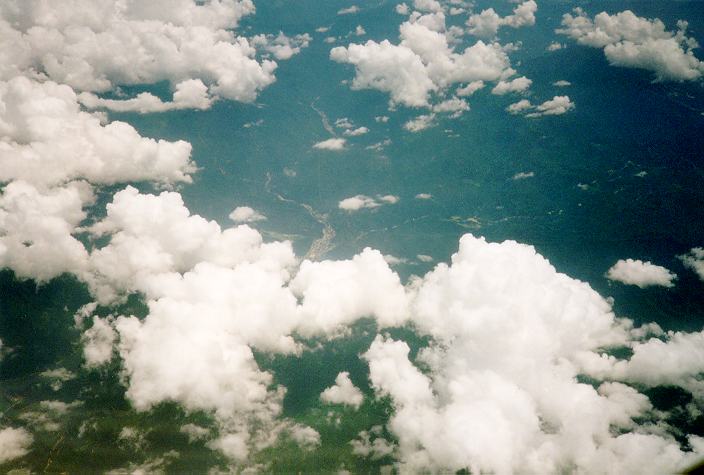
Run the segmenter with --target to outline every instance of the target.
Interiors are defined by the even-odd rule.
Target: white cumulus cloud
[[[629,285],[635,285],[641,288],[653,286],[673,287],[676,276],[667,269],[661,266],[655,265],[648,261],[629,259],[623,260],[619,260],[607,271],[606,276],[609,280],[617,281]]]
[[[320,397],[322,401],[327,403],[348,405],[358,410],[364,399],[362,392],[350,380],[348,372],[340,372],[335,379],[335,385],[327,388],[321,393]]]
[[[657,81],[673,80],[678,81],[699,79],[704,73],[704,62],[696,58],[693,51],[698,45],[696,39],[687,36],[687,21],[677,21],[677,32],[668,31],[661,20],[642,18],[627,10],[611,15],[603,11],[592,19],[581,8],[576,8],[573,14],[564,14],[562,21],[562,28],[556,32],[569,36],[581,44],[597,48],[602,48],[609,63],[615,66],[644,69],[653,72]]]

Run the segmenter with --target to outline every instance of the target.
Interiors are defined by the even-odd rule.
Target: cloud
[[[28,453],[33,440],[31,434],[24,429],[20,428],[18,429],[10,427],[0,429],[0,464],[22,457]]]
[[[313,38],[307,33],[295,35],[291,37],[286,36],[282,31],[277,36],[260,34],[255,36],[251,39],[252,45],[258,48],[261,48],[270,53],[278,60],[288,60],[293,56],[300,53],[302,49],[308,47]]]
[[[552,52],[560,50],[565,48],[565,45],[558,42],[551,42],[546,49],[547,51]]]
[[[41,83],[19,76],[7,82],[0,82],[0,158],[4,164],[0,172],[0,181],[23,180],[34,184],[55,185],[79,178],[84,178],[94,184],[111,184],[129,181],[151,181],[164,183],[189,182],[195,167],[190,158],[191,145],[183,141],[173,142],[144,138],[130,125],[117,121],[103,125],[99,115],[81,111],[76,95],[70,87],[49,81]]]
[[[352,89],[375,89],[389,93],[391,104],[401,104],[411,107],[429,107],[430,95],[442,91],[455,83],[470,83],[476,81],[496,81],[510,77],[514,73],[504,49],[497,43],[487,44],[480,41],[458,53],[450,46],[451,34],[445,27],[445,18],[442,12],[424,15],[415,14],[400,26],[400,42],[397,46],[384,39],[380,43],[370,40],[362,45],[353,43],[346,47],[336,47],[331,50],[330,57],[333,61],[355,65],[356,73],[351,85]]]
[[[423,12],[431,12],[438,13],[443,11],[442,5],[436,0],[414,0],[413,5],[414,9]]]
[[[320,398],[323,402],[334,404],[341,404],[348,405],[356,409],[360,407],[364,398],[362,392],[351,382],[348,372],[340,372],[335,379],[335,385],[327,388],[321,393]]]
[[[332,138],[313,144],[313,148],[322,150],[339,151],[345,149],[346,139],[342,138]]]
[[[492,94],[497,95],[504,95],[510,93],[518,92],[522,92],[528,89],[533,81],[523,76],[522,77],[516,78],[510,81],[499,81],[496,86],[491,90]]]
[[[433,113],[450,113],[450,117],[455,118],[460,116],[464,112],[468,111],[470,108],[468,103],[464,99],[460,99],[456,97],[452,97],[432,106]]]
[[[416,199],[425,200],[432,199],[432,195],[429,193],[420,193],[415,196]]]
[[[574,109],[575,105],[568,96],[555,96],[554,98],[537,105],[533,105],[529,100],[525,99],[519,101],[508,106],[506,110],[512,114],[523,114],[527,117],[532,118],[555,115],[562,115]]]
[[[696,247],[691,249],[689,253],[677,257],[683,262],[683,264],[687,267],[694,271],[698,275],[700,279],[704,281],[704,248]]]
[[[569,81],[563,80],[558,80],[553,83],[554,86],[559,87],[568,87],[572,85]]]
[[[580,44],[597,48],[602,48],[607,59],[611,65],[623,67],[643,69],[654,72],[656,81],[674,80],[679,81],[699,79],[704,72],[704,63],[695,57],[693,51],[698,45],[694,38],[686,36],[688,23],[679,19],[676,32],[667,31],[663,22],[658,19],[648,19],[636,16],[632,11],[628,10],[613,15],[603,12],[596,15],[593,20],[580,8],[576,8],[573,14],[564,14],[562,21],[562,28],[556,31],[574,39]]]
[[[461,97],[471,96],[477,91],[481,89],[485,86],[484,82],[480,80],[476,81],[473,81],[466,85],[468,86],[462,87],[457,89],[456,94]]]
[[[435,114],[424,114],[417,117],[406,122],[403,127],[410,132],[415,133],[422,131],[435,125],[434,119],[436,118]]]
[[[594,360],[616,361],[603,375],[618,379],[618,362],[634,369],[622,372],[622,380],[640,380],[639,374],[649,374],[648,366],[671,350],[681,356],[699,345],[700,334],[669,337],[671,347],[649,357],[645,366],[637,331],[628,320],[616,319],[609,304],[586,284],[559,273],[531,247],[513,242],[493,243],[465,234],[450,265],[441,264],[413,284],[411,322],[419,335],[429,337],[433,343],[418,353],[416,366],[410,359],[410,347],[402,341],[378,335],[363,357],[369,364],[371,385],[379,397],[389,397],[395,410],[386,427],[398,441],[397,456],[404,471],[450,471],[467,469],[475,473],[550,473],[562,471],[663,473],[675,471],[702,456],[700,439],[691,436],[693,452],[684,452],[674,438],[650,423],[654,416],[648,399],[633,388],[613,380],[593,385],[578,382],[577,375],[585,373],[598,377],[584,362]],[[698,349],[684,366],[675,359],[661,370],[663,374],[680,374],[690,378],[704,367]],[[622,361],[603,355],[603,349],[633,344],[634,356]],[[674,366],[687,367],[678,373]],[[688,340],[680,345],[678,338]]]
[[[606,276],[609,280],[617,281],[629,285],[635,285],[641,288],[653,286],[673,287],[676,276],[664,267],[655,265],[648,261],[634,260],[629,258],[625,260],[619,260],[607,271]]]
[[[336,13],[339,15],[357,14],[360,10],[358,6],[354,5],[349,7],[341,9]]]
[[[509,26],[513,28],[518,28],[524,26],[531,26],[535,24],[535,13],[537,10],[537,3],[532,0],[528,0],[515,7],[512,14],[502,18],[491,8],[482,11],[478,14],[471,15],[467,20],[468,32],[473,35],[478,37],[491,39],[497,35],[498,31],[501,26]]]
[[[233,32],[241,18],[254,12],[254,4],[248,0],[231,0],[203,3],[190,0],[144,2],[132,1],[122,2],[75,0],[70,11],[81,13],[68,15],[65,6],[32,1],[32,8],[19,8],[14,0],[0,11],[0,22],[5,40],[0,48],[0,56],[6,58],[0,70],[0,78],[6,79],[32,71],[39,72],[51,80],[81,91],[106,92],[118,85],[150,84],[167,80],[173,86],[190,79],[199,79],[207,86],[209,95],[240,101],[253,101],[260,90],[274,82],[275,61],[256,60],[256,49],[244,38]]]
[[[370,317],[374,318],[380,327],[391,327],[401,325],[407,320],[407,301],[405,291],[397,274],[392,271],[380,252],[366,247],[362,252],[347,260],[314,262],[306,260],[302,263],[296,276],[289,286],[295,295],[302,297],[301,314],[299,329],[304,335],[314,335],[319,334],[338,335],[346,330],[348,325],[361,318]]]
[[[268,219],[264,215],[258,212],[252,208],[247,206],[241,206],[236,208],[229,214],[229,218],[236,223],[247,223],[260,221]]]
[[[400,14],[401,15],[406,15],[410,14],[410,10],[409,6],[405,3],[400,3],[402,4],[397,4],[395,8],[396,13]]]
[[[95,368],[103,365],[111,361],[113,357],[113,347],[118,335],[113,328],[113,318],[100,318],[97,316],[93,316],[93,323],[91,327],[83,333],[82,338],[84,360],[86,368]]]
[[[369,129],[366,127],[357,127],[359,128],[352,129],[348,129],[343,132],[345,136],[358,136],[363,135],[369,132]]]
[[[145,289],[148,297],[152,278],[159,275],[192,270],[199,263],[204,261],[223,266],[233,266],[251,260],[270,262],[272,267],[278,270],[292,264],[295,260],[288,242],[265,244],[259,233],[245,225],[223,230],[215,221],[208,221],[197,215],[192,215],[184,205],[180,194],[173,192],[163,192],[158,195],[140,194],[134,187],[128,187],[113,196],[112,202],[107,205],[107,216],[89,229],[95,237],[109,237],[109,244],[91,251],[89,262],[90,271],[85,277],[97,299],[103,303],[108,303],[139,289]]]
[[[81,273],[87,266],[88,254],[82,243],[73,236],[75,229],[86,216],[82,206],[93,201],[93,195],[89,186],[83,182],[72,182],[61,188],[50,189],[42,192],[28,183],[21,181],[13,181],[3,188],[0,198],[0,266],[12,269],[19,278],[33,278],[40,282],[45,282],[66,272]]]
[[[519,172],[514,175],[513,175],[512,179],[515,180],[522,180],[534,177],[535,173],[531,171],[532,172]]]
[[[78,99],[82,105],[89,109],[103,108],[118,112],[130,112],[149,113],[185,109],[208,109],[212,103],[212,98],[208,96],[207,87],[200,79],[193,79],[180,82],[175,87],[172,102],[164,102],[159,98],[148,92],[140,93],[135,98],[121,100],[109,99],[103,99],[90,92],[84,92],[78,95]]]
[[[350,441],[353,454],[358,456],[371,458],[374,461],[393,454],[395,447],[393,443],[380,436],[383,430],[382,426],[377,426],[372,427],[369,431],[362,431],[358,434],[358,438]],[[371,437],[374,437],[373,442]]]
[[[588,374],[601,379],[613,379],[652,387],[659,386],[679,386],[692,393],[698,402],[704,398],[704,384],[699,377],[704,370],[704,332],[686,333],[682,332],[669,332],[665,333],[660,330],[655,335],[643,341],[634,341],[629,346],[634,354],[626,361],[603,355],[599,357],[585,358],[582,364]]]
[[[378,195],[374,198],[364,195],[357,195],[341,200],[338,205],[338,208],[350,212],[357,211],[363,209],[372,209],[377,208],[385,204],[396,204],[400,199],[394,195]]]
[[[40,372],[40,376],[49,380],[51,389],[55,391],[60,390],[65,382],[72,380],[76,378],[76,374],[66,369],[66,368],[61,367],[51,370],[47,370],[41,373]],[[1,341],[0,343],[0,350],[1,350]],[[0,351],[0,355],[2,352]]]

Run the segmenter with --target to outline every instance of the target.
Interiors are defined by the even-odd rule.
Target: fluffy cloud
[[[704,248],[696,247],[691,249],[689,253],[679,256],[678,256],[685,266],[691,269],[704,281]]]
[[[0,430],[0,464],[2,464],[9,461],[23,456],[28,453],[31,444],[33,440],[32,436],[24,429],[16,429],[11,427],[7,427]]]
[[[698,45],[695,39],[686,35],[688,23],[681,20],[677,22],[677,32],[667,31],[663,22],[658,19],[648,19],[636,16],[630,9],[613,15],[603,12],[596,15],[593,20],[581,9],[577,8],[573,14],[564,14],[562,21],[562,27],[556,31],[571,37],[581,44],[597,48],[602,48],[609,63],[615,66],[644,69],[654,72],[656,81],[673,80],[679,81],[688,80],[695,80],[701,77],[704,72],[704,63],[695,57],[693,51]]]
[[[333,337],[342,334],[357,318],[374,317],[381,327],[402,324],[407,315],[406,296],[403,285],[378,252],[368,249],[348,261],[303,262],[291,281],[297,263],[289,242],[263,243],[261,235],[247,226],[222,229],[217,223],[189,213],[178,193],[164,192],[159,195],[145,195],[130,187],[115,194],[107,209],[107,216],[89,229],[93,235],[109,237],[107,244],[91,252],[88,265],[83,275],[97,300],[109,304],[129,293],[142,293],[149,309],[145,319],[124,315],[112,321],[93,318],[93,326],[84,334],[86,365],[96,365],[110,357],[114,344],[119,352],[128,398],[137,410],[148,410],[162,401],[176,401],[189,411],[203,410],[215,414],[219,434],[207,444],[234,459],[245,460],[253,447],[262,448],[276,441],[270,436],[288,422],[279,420],[284,388],[272,386],[272,375],[258,367],[252,350],[296,355],[302,349],[292,335]],[[316,442],[310,430],[286,430],[307,448]],[[389,202],[397,198],[390,195],[377,198]]]
[[[606,277],[611,280],[621,282],[628,285],[635,285],[641,288],[652,286],[674,287],[673,281],[677,276],[664,267],[655,265],[650,262],[646,262],[639,260],[627,259],[618,261],[606,272]]]
[[[355,14],[359,12],[359,7],[355,5],[349,7],[341,9],[337,12],[338,15],[342,15]]]
[[[382,254],[378,251],[367,248],[349,260],[313,262],[307,260],[302,263],[296,276],[289,285],[295,295],[302,296],[300,330],[305,335],[328,334],[339,334],[347,329],[348,325],[361,318],[368,317],[375,318],[380,327],[390,327],[402,325],[407,318],[407,303],[405,291],[398,275],[390,269]]]
[[[199,79],[206,84],[210,95],[241,101],[253,101],[260,90],[273,82],[276,63],[268,60],[257,61],[255,48],[244,38],[232,32],[242,17],[255,12],[252,0],[222,0],[204,3],[190,0],[143,2],[132,0],[122,2],[110,1],[72,0],[70,7],[34,0],[11,0],[0,7],[0,29],[5,40],[0,47],[0,57],[6,58],[0,68],[0,78],[6,79],[32,70],[52,80],[82,91],[102,92],[110,90],[117,85],[150,84],[165,80],[175,85],[191,79]]]
[[[348,129],[343,132],[345,136],[358,136],[363,135],[369,132],[369,128],[363,126],[353,129]]]
[[[183,141],[172,142],[142,138],[133,127],[123,122],[101,123],[100,116],[81,111],[76,95],[70,87],[50,82],[39,83],[19,76],[7,82],[0,82],[0,159],[4,163],[0,173],[0,181],[22,179],[32,183],[47,185],[58,184],[77,178],[84,178],[92,183],[101,184],[147,180],[168,183],[191,180],[189,174],[196,170],[190,159],[191,145]]]
[[[608,360],[601,349],[629,344],[634,334],[628,321],[615,318],[608,303],[586,284],[560,274],[531,247],[508,241],[498,244],[465,234],[450,265],[441,264],[413,284],[411,318],[419,334],[431,337],[433,344],[421,350],[417,358],[424,372],[411,362],[408,344],[379,335],[363,357],[369,364],[371,383],[378,395],[391,397],[395,410],[387,427],[398,440],[398,457],[405,471],[441,471],[466,469],[478,473],[552,473],[567,469],[587,473],[652,473],[671,472],[697,459],[703,448],[698,437],[690,436],[694,452],[684,452],[675,440],[647,422],[639,427],[634,418],[651,418],[649,400],[634,389],[618,382],[607,382],[596,387],[578,382],[576,376],[585,370],[584,360]],[[640,380],[670,348],[680,355],[697,346],[701,335],[671,336],[671,347],[657,353],[634,342],[634,357],[606,365],[616,379],[618,362],[633,368],[622,372],[622,380]],[[698,374],[704,366],[698,350],[684,370],[676,371],[677,359],[663,369],[661,374]]]
[[[356,75],[352,82],[352,89],[375,89],[389,93],[391,104],[401,104],[412,107],[428,107],[431,94],[443,91],[454,83],[471,83],[475,81],[496,81],[510,77],[514,73],[504,49],[497,43],[488,44],[479,41],[458,54],[450,44],[450,35],[445,26],[445,18],[442,12],[424,15],[415,14],[400,26],[400,43],[395,45],[386,40],[379,43],[369,39],[366,44],[351,44],[346,47],[336,47],[331,50],[330,57],[333,61],[355,65]]]
[[[131,112],[148,113],[184,109],[208,109],[212,103],[212,98],[208,96],[207,86],[199,79],[189,79],[176,84],[172,102],[163,102],[159,97],[147,92],[141,93],[130,99],[103,99],[90,92],[84,92],[78,95],[78,100],[88,109],[104,108],[115,112]]]
[[[633,354],[628,360],[619,360],[611,356],[590,354],[592,355],[581,354],[579,358],[584,371],[591,376],[601,379],[610,379],[629,382],[652,387],[666,385],[682,387],[693,394],[698,401],[704,400],[704,383],[701,379],[701,375],[704,371],[704,332],[685,333],[681,332],[672,332],[665,333],[656,327],[654,334],[642,341],[637,339],[629,344]]]
[[[502,18],[491,8],[482,11],[478,14],[471,15],[467,21],[468,31],[472,35],[483,38],[494,38],[501,26],[509,26],[514,28],[518,28],[524,26],[531,26],[535,24],[535,13],[537,10],[537,3],[532,0],[528,0],[515,7],[512,14]]]
[[[396,195],[378,195],[374,198],[362,194],[344,199],[338,203],[338,208],[340,209],[351,212],[363,209],[372,209],[377,208],[386,204],[395,204],[400,200]]]
[[[82,337],[83,349],[83,353],[86,367],[91,368],[97,367],[105,364],[111,361],[113,356],[113,346],[117,336],[112,325],[112,319],[102,319],[93,315],[93,323],[91,327],[85,331]]]
[[[433,126],[434,124],[435,114],[424,114],[417,117],[406,122],[403,127],[408,131],[414,133],[420,132]]]
[[[313,148],[322,150],[339,151],[344,149],[346,144],[346,139],[342,138],[331,138],[320,142],[314,143]]]
[[[523,99],[508,106],[506,110],[512,114],[525,114],[526,117],[533,118],[545,116],[560,115],[564,114],[575,108],[574,104],[568,96],[555,96],[554,98],[537,105],[533,105],[529,100]]]
[[[286,60],[301,52],[302,49],[308,47],[313,38],[308,34],[301,34],[289,37],[281,32],[277,36],[269,35],[258,35],[252,38],[252,44],[258,48],[262,48],[266,51],[274,55],[277,60]]]
[[[288,242],[263,244],[261,235],[246,225],[223,230],[215,221],[208,221],[197,215],[191,216],[180,195],[174,192],[164,192],[157,196],[141,194],[134,188],[130,187],[114,195],[112,203],[107,204],[107,217],[91,227],[91,232],[96,236],[110,236],[110,244],[95,250],[90,254],[90,273],[85,277],[99,301],[108,303],[125,294],[140,289],[149,289],[151,280],[154,275],[182,272],[192,269],[200,262],[205,261],[224,266],[232,266],[256,259],[268,264],[276,270],[291,265],[295,260]]]
[[[528,89],[533,81],[523,76],[522,77],[516,78],[510,81],[499,81],[496,86],[491,90],[492,94],[497,95],[504,95],[510,93],[518,92],[522,92]]]
[[[352,450],[353,454],[363,457],[368,457],[373,460],[377,460],[384,457],[392,454],[394,450],[394,444],[381,437],[383,429],[381,426],[374,426],[368,431],[362,431],[358,434],[358,438],[351,441]]]
[[[229,215],[229,218],[236,223],[246,223],[260,221],[268,219],[264,215],[258,212],[252,208],[247,206],[236,207]]]
[[[80,273],[86,268],[88,255],[83,245],[73,236],[75,229],[86,216],[82,206],[93,200],[93,195],[88,184],[81,182],[72,182],[63,187],[42,191],[28,183],[21,181],[13,181],[4,188],[0,194],[0,267],[11,268],[19,278],[33,278],[41,283],[66,272]]]
[[[340,372],[335,379],[335,385],[327,388],[321,393],[320,398],[323,402],[335,404],[341,404],[348,405],[358,410],[364,399],[362,392],[350,380],[348,372]]]

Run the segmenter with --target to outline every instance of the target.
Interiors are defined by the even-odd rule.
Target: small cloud
[[[313,145],[313,148],[322,150],[339,151],[345,149],[346,139],[342,138],[331,138],[326,140],[319,142]]]
[[[560,87],[568,87],[572,85],[571,82],[564,80],[559,80],[555,82],[554,81],[553,86]]]
[[[535,176],[535,172],[529,171],[531,172],[520,172],[513,175],[512,179],[515,180],[523,180],[529,178],[531,178]]]
[[[337,13],[339,15],[355,14],[359,12],[359,7],[355,5],[354,5],[347,8],[340,9]]]
[[[579,184],[578,182],[577,187],[583,191],[587,191],[590,188],[588,184],[580,183]]]
[[[348,372],[342,372],[337,375],[335,382],[335,385],[327,388],[321,393],[320,398],[323,402],[335,404],[339,404],[348,405],[356,409],[360,407],[364,398],[362,392],[351,382]]]
[[[645,177],[647,174],[647,172],[645,171],[641,171],[637,173],[634,176],[641,178]]]
[[[374,118],[377,123],[386,123],[389,121],[389,117],[387,116],[377,116]]]
[[[432,195],[429,193],[420,193],[414,196],[417,199],[423,200],[427,200],[432,199]]]
[[[683,255],[677,256],[683,263],[686,267],[694,271],[699,277],[704,282],[704,248],[700,247],[696,247],[691,249],[689,253]]]
[[[366,127],[358,127],[360,128],[353,129],[349,129],[344,131],[344,135],[349,136],[358,136],[363,135],[369,132],[369,129]]]
[[[457,89],[456,94],[461,97],[465,97],[473,95],[477,91],[485,87],[484,81],[479,80],[473,81],[468,84],[464,87]]]
[[[268,219],[264,215],[258,212],[252,208],[247,206],[236,207],[229,215],[229,218],[233,221],[237,223],[249,223]]]
[[[398,203],[401,199],[397,196],[393,195],[385,195],[381,196],[377,196],[377,199],[385,203],[390,204],[394,204]]]
[[[565,45],[558,42],[552,42],[547,46],[546,50],[551,52],[559,50],[565,48]]]
[[[428,128],[434,125],[435,113],[431,114],[421,115],[413,119],[409,120],[404,124],[404,128],[409,131],[415,133],[419,132]]]
[[[364,28],[360,25],[357,25],[356,29],[355,30],[355,35],[357,36],[361,36],[366,34],[366,32]]]
[[[401,15],[407,15],[410,13],[410,9],[408,5],[406,3],[402,3],[395,6],[395,12]]]
[[[330,30],[330,27],[324,26],[322,26],[315,29],[315,31],[319,33],[324,33]]]
[[[264,119],[258,119],[260,120],[250,122],[243,124],[243,128],[249,128],[261,126],[264,123]]]
[[[674,287],[673,281],[677,276],[664,267],[655,265],[648,261],[645,262],[640,260],[628,259],[624,260],[620,260],[606,272],[606,276],[609,280],[616,281],[629,285],[635,285],[641,288],[652,286]]]
[[[394,266],[402,264],[407,264],[408,260],[404,258],[401,258],[388,254],[384,255],[383,256],[385,262],[391,266]]]
[[[377,208],[385,204],[395,204],[399,201],[399,197],[394,195],[379,195],[375,198],[360,194],[343,200],[339,202],[338,207],[346,211],[357,211],[361,209],[372,209]]]
[[[516,78],[511,81],[505,81],[501,80],[492,90],[491,93],[495,95],[504,95],[509,93],[522,92],[528,89],[533,81],[523,76],[522,77]]]
[[[421,254],[419,254],[416,256],[418,260],[425,263],[429,263],[434,261],[434,259],[432,256]]]
[[[568,96],[556,96],[552,99],[544,102],[538,105],[534,105],[529,101],[524,99],[508,106],[506,110],[513,115],[526,113],[524,117],[533,118],[545,116],[561,115],[575,109],[575,105]],[[528,113],[525,112],[532,111]]]

